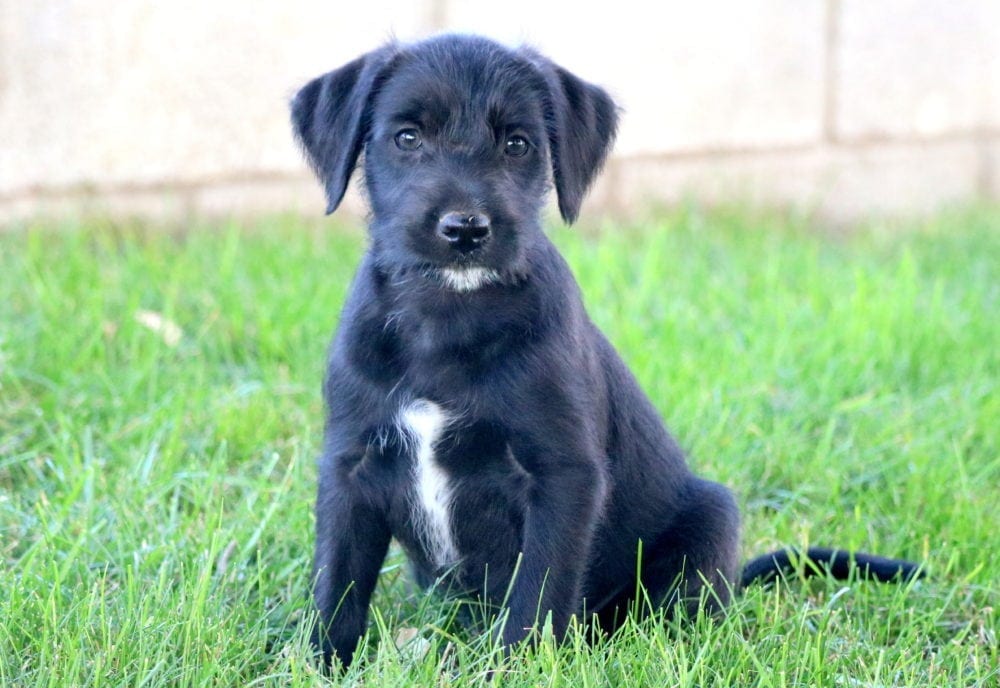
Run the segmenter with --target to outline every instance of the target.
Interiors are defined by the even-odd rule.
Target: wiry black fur
[[[609,95],[529,50],[511,51],[485,39],[449,36],[407,46],[389,44],[307,84],[292,101],[293,127],[335,210],[361,154],[371,208],[370,247],[359,267],[331,349],[324,391],[328,406],[316,509],[315,601],[321,616],[317,639],[325,655],[349,663],[366,625],[367,607],[391,537],[396,537],[409,555],[418,581],[426,585],[444,575],[448,585],[498,605],[506,599],[509,616],[501,637],[507,645],[523,640],[548,612],[556,635],[564,634],[572,614],[585,615],[611,629],[635,596],[638,550],[643,550],[639,577],[652,602],[725,605],[739,579],[739,516],[728,489],[690,474],[682,452],[616,352],[587,316],[570,270],[542,231],[539,216],[552,174],[562,217],[572,222],[614,139],[618,113]],[[413,525],[409,496],[413,458],[395,423],[401,407],[417,399],[430,400],[457,418],[434,448],[455,489],[451,527],[462,560],[449,572],[436,569]],[[440,233],[445,214],[488,218],[490,235],[471,251],[460,251]],[[492,271],[486,284],[462,291],[450,286],[444,270],[472,267]],[[789,563],[778,553],[757,562],[750,573],[763,577]],[[395,135],[414,129],[423,142],[417,150],[401,150]],[[521,157],[504,153],[510,136],[524,136],[530,148]]]

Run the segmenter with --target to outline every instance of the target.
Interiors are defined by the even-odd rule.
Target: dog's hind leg
[[[641,591],[634,582],[592,613],[603,630],[612,631],[623,622],[626,614],[637,612],[640,616],[655,608],[683,605],[689,614],[696,614],[700,607],[711,613],[726,606],[739,584],[739,512],[733,497],[724,486],[693,477],[684,492],[682,505],[667,528],[651,542],[642,544],[639,572]]]

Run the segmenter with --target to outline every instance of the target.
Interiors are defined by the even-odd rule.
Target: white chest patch
[[[398,418],[398,426],[414,459],[413,469],[412,514],[417,533],[434,563],[443,567],[453,564],[458,560],[458,553],[452,533],[450,512],[452,493],[447,474],[435,458],[435,444],[440,438],[451,419],[439,406],[426,400],[418,400],[401,409]]]

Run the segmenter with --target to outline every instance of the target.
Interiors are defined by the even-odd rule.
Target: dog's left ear
[[[566,222],[571,224],[577,219],[584,196],[603,165],[613,145],[618,123],[618,108],[605,90],[582,80],[563,68],[536,54],[530,54],[530,58],[543,73],[549,93],[549,110],[546,114],[553,171],[560,212]]]
[[[309,82],[293,97],[291,104],[291,119],[296,136],[305,152],[310,164],[324,185],[328,201],[327,214],[333,213],[341,202],[351,175],[363,148],[369,124],[371,100],[396,48],[391,44],[378,50],[368,53],[341,67]]]

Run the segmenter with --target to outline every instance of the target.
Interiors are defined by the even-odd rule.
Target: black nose
[[[440,218],[437,228],[438,234],[446,240],[452,248],[464,252],[469,252],[481,246],[488,238],[490,234],[490,219],[486,214],[478,213],[448,212]]]

